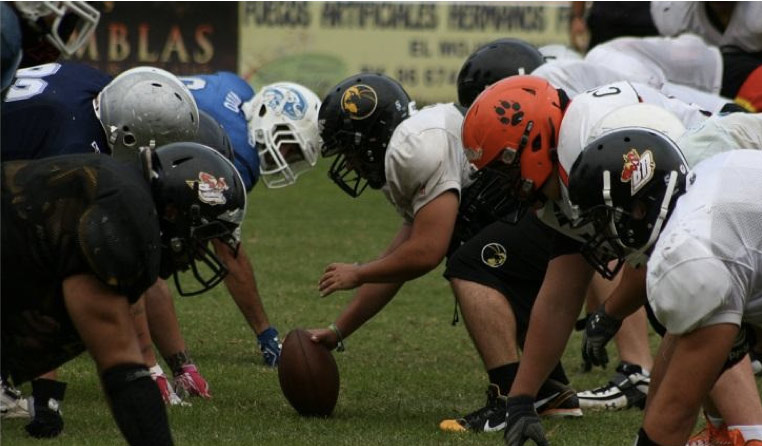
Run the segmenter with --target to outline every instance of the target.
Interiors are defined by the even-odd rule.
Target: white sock
[[[149,368],[149,372],[150,372],[152,376],[160,375],[164,375],[164,374],[163,370],[158,362],[154,366]]]
[[[710,423],[713,427],[717,428],[723,425],[724,423],[724,419],[720,416],[714,416],[707,413],[705,413],[705,417],[708,423]]]
[[[741,432],[743,436],[745,441],[758,440],[762,441],[762,425],[736,425],[732,426],[729,426],[728,429],[737,429]]]

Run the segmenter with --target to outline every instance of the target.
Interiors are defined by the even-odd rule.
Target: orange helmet
[[[494,167],[511,168],[517,176],[516,192],[520,198],[526,199],[543,186],[552,173],[556,143],[564,108],[568,99],[545,80],[536,76],[523,75],[509,77],[497,82],[483,91],[473,103],[466,114],[462,129],[462,139],[467,158],[480,170],[488,165]]]

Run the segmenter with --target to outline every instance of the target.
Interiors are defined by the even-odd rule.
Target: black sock
[[[556,366],[552,371],[549,378],[554,380],[560,382],[565,385],[569,385],[570,381],[566,375],[563,367],[560,362]]]
[[[501,395],[507,395],[515,379],[519,366],[519,362],[506,364],[487,371],[490,383],[498,385]]]

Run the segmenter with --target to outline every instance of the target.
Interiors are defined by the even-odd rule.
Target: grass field
[[[169,414],[175,442],[180,445],[502,445],[501,434],[441,434],[436,427],[440,419],[468,412],[483,404],[486,375],[462,323],[452,328],[453,297],[439,269],[405,286],[395,300],[380,314],[347,341],[347,352],[335,354],[341,375],[340,396],[333,418],[311,419],[299,418],[279,391],[277,371],[263,366],[254,337],[223,286],[201,297],[177,299],[176,304],[184,334],[196,362],[211,385],[212,401],[193,400],[193,407],[170,407]],[[291,328],[327,326],[353,294],[347,292],[320,299],[316,285],[324,266],[333,261],[364,261],[376,255],[392,237],[401,220],[380,193],[368,190],[358,199],[350,199],[326,178],[327,163],[321,162],[314,172],[307,173],[294,187],[268,191],[261,183],[250,195],[244,238],[271,321],[284,336]],[[23,431],[24,421],[10,420],[2,422],[2,443],[9,445],[115,445],[126,444],[115,425],[99,387],[90,358],[84,354],[61,369],[61,378],[70,384],[64,404],[65,432],[57,439],[42,441],[28,438]],[[615,413],[589,413],[577,420],[546,420],[545,427],[553,445],[631,445],[642,415],[638,410]],[[580,373],[579,337],[576,333],[566,353],[566,366],[573,383],[579,390],[606,382],[611,370]]]

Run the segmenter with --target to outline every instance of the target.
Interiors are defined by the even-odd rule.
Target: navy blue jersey
[[[247,82],[232,72],[219,72],[214,74],[189,76],[180,78],[187,86],[195,98],[198,108],[211,115],[224,128],[233,147],[236,167],[240,173],[247,191],[251,190],[257,182],[259,175],[259,158],[253,136],[249,135],[246,117],[241,108],[244,103],[250,101],[254,96],[254,90]]]
[[[86,65],[69,63],[50,63],[17,71],[17,78],[3,100],[1,112],[0,156],[3,160],[36,159],[65,154],[110,152],[102,126],[94,112],[93,99],[112,80],[109,75]]]
[[[125,296],[132,304],[158,278],[161,258],[160,227],[149,184],[139,170],[107,156],[86,154],[2,163],[0,244],[1,258],[0,305],[3,371],[10,373],[17,384],[59,366],[85,349],[66,309],[62,289],[63,279],[78,274],[91,274],[116,293]]]

